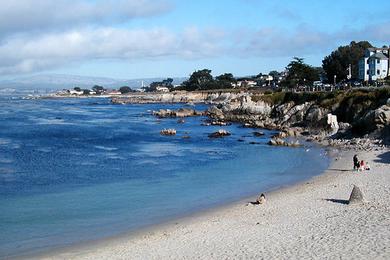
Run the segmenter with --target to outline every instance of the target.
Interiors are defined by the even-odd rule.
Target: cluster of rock
[[[342,139],[337,139],[327,138],[329,139],[315,140],[308,140],[311,141],[316,141],[320,144],[344,149],[352,149],[365,151],[369,151],[382,149],[386,146],[383,144],[383,140],[379,139],[362,138]]]
[[[227,136],[228,136],[232,135],[227,131],[223,129],[221,129],[215,132],[210,134],[209,137],[210,138],[219,138]]]
[[[355,121],[349,122],[339,122],[336,115],[334,114],[337,108],[340,104],[335,104],[326,108],[315,102],[296,103],[292,101],[279,104],[271,104],[261,100],[253,101],[251,95],[242,95],[230,100],[213,106],[208,109],[207,113],[212,119],[217,120],[241,122],[247,127],[255,127],[276,130],[283,130],[277,137],[282,139],[290,136],[297,137],[301,135],[310,136],[310,140],[314,140],[324,144],[327,142],[333,146],[355,147],[363,149],[368,149],[375,146],[375,142],[371,141],[363,144],[351,138],[356,135],[352,130],[353,126],[360,126],[358,128],[370,133],[368,137],[371,139],[379,138],[390,144],[390,102],[375,109],[355,112],[360,114],[350,116]],[[272,145],[288,145],[279,141],[271,141]],[[341,139],[347,139],[350,141],[345,141]],[[336,141],[335,138],[341,140]]]
[[[153,111],[153,115],[154,115],[160,118],[177,117],[182,117],[180,118],[187,117],[196,116],[200,116],[204,115],[204,112],[200,111],[197,111],[191,108],[181,108],[177,110],[163,109],[158,110],[160,111]]]
[[[287,99],[295,101],[277,102],[273,103],[261,98],[262,95],[244,92],[200,91],[191,92],[179,91],[167,93],[135,93],[124,97],[113,98],[112,102],[117,104],[140,103],[206,103],[213,104],[205,113],[189,108],[184,108],[176,110],[159,110],[152,113],[160,118],[171,117],[183,118],[189,116],[208,115],[211,120],[203,124],[224,126],[232,122],[241,122],[247,127],[261,128],[281,131],[269,143],[273,145],[296,146],[296,143],[282,142],[278,139],[305,136],[309,140],[328,145],[343,147],[355,147],[363,149],[368,149],[379,145],[373,141],[359,141],[351,138],[357,134],[353,132],[353,128],[363,129],[365,133],[359,135],[370,134],[366,137],[373,139],[381,139],[390,144],[390,98],[385,103],[375,100],[371,100],[369,105],[359,107],[355,106],[354,109],[348,110],[349,99],[344,99],[345,103],[337,98],[337,102],[325,106],[321,103],[314,101],[302,102],[298,99]],[[339,122],[336,114],[349,116],[341,116],[346,122]],[[355,104],[359,102],[359,96],[355,95]],[[339,110],[342,104],[344,110]],[[179,123],[185,122],[182,119]]]
[[[201,124],[204,126],[223,126],[232,125],[230,124],[232,123],[223,121],[215,120],[208,120],[203,123]]]
[[[176,135],[176,130],[174,129],[164,129],[160,131],[160,134],[163,135],[169,136]]]
[[[270,145],[275,146],[279,146],[296,147],[300,147],[301,145],[298,140],[293,141],[289,142],[283,139],[279,138],[271,138],[271,140],[267,143]]]
[[[115,97],[110,100],[114,104],[139,104],[162,103],[187,103],[191,104],[198,103],[220,103],[225,101],[230,100],[242,94],[238,93],[225,92],[221,91],[195,91],[191,92],[183,91],[173,91],[175,92],[163,93],[150,92],[146,93],[130,93],[123,97]]]

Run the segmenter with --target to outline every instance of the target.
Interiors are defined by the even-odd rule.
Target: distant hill
[[[128,86],[134,89],[141,88],[142,84],[147,85],[155,81],[160,81],[165,78],[151,78],[129,79],[118,79],[102,77],[91,77],[74,75],[54,74],[44,74],[42,75],[37,75],[26,77],[22,77],[10,80],[4,80],[0,81],[0,90],[11,92],[14,90],[35,90],[40,92],[45,91],[51,91],[61,89],[68,89],[76,87],[86,88],[90,88],[95,85],[101,85],[107,88],[118,88],[122,86]],[[186,78],[174,78],[173,84],[181,84]]]

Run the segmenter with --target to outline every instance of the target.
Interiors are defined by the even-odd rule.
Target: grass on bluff
[[[253,95],[252,98],[253,102],[263,101],[272,105],[277,105],[289,102],[293,102],[296,104],[302,104],[306,102],[314,102],[320,106],[326,108],[333,110],[342,104],[349,106],[360,104],[366,104],[366,105],[374,103],[378,106],[385,104],[390,96],[390,87],[384,87],[386,88],[368,89],[358,89],[345,91],[323,92],[302,92],[298,93],[290,92],[272,92],[274,93],[267,92],[262,95]]]

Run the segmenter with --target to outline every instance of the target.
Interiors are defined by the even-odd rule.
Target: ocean
[[[157,119],[150,112],[161,108],[178,109],[186,104],[114,105],[104,98],[70,99],[28,99],[7,95],[0,95],[0,258],[28,255],[131,232],[196,212],[240,200],[249,196],[308,179],[321,173],[330,163],[324,149],[308,144],[301,148],[271,147],[266,144],[274,131],[263,130],[265,136],[257,137],[252,133],[259,129],[243,128],[239,123],[225,126],[202,126],[205,117],[188,117],[182,125],[175,118]],[[207,136],[221,128],[229,131],[233,135],[212,140]],[[177,136],[161,136],[159,132],[165,128],[176,128]],[[195,105],[196,110],[207,110],[207,105]]]

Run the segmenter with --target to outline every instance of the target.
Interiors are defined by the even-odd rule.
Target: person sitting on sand
[[[264,204],[266,202],[265,195],[262,193],[256,201],[256,203],[260,204]]]
[[[367,170],[370,170],[370,165],[367,163],[365,163],[365,168],[363,169]]]
[[[355,154],[353,158],[353,160],[354,170],[358,170],[360,167],[359,159],[358,158],[357,154]]]
[[[365,164],[364,160],[361,160],[360,163],[359,170],[361,171],[365,170]]]

